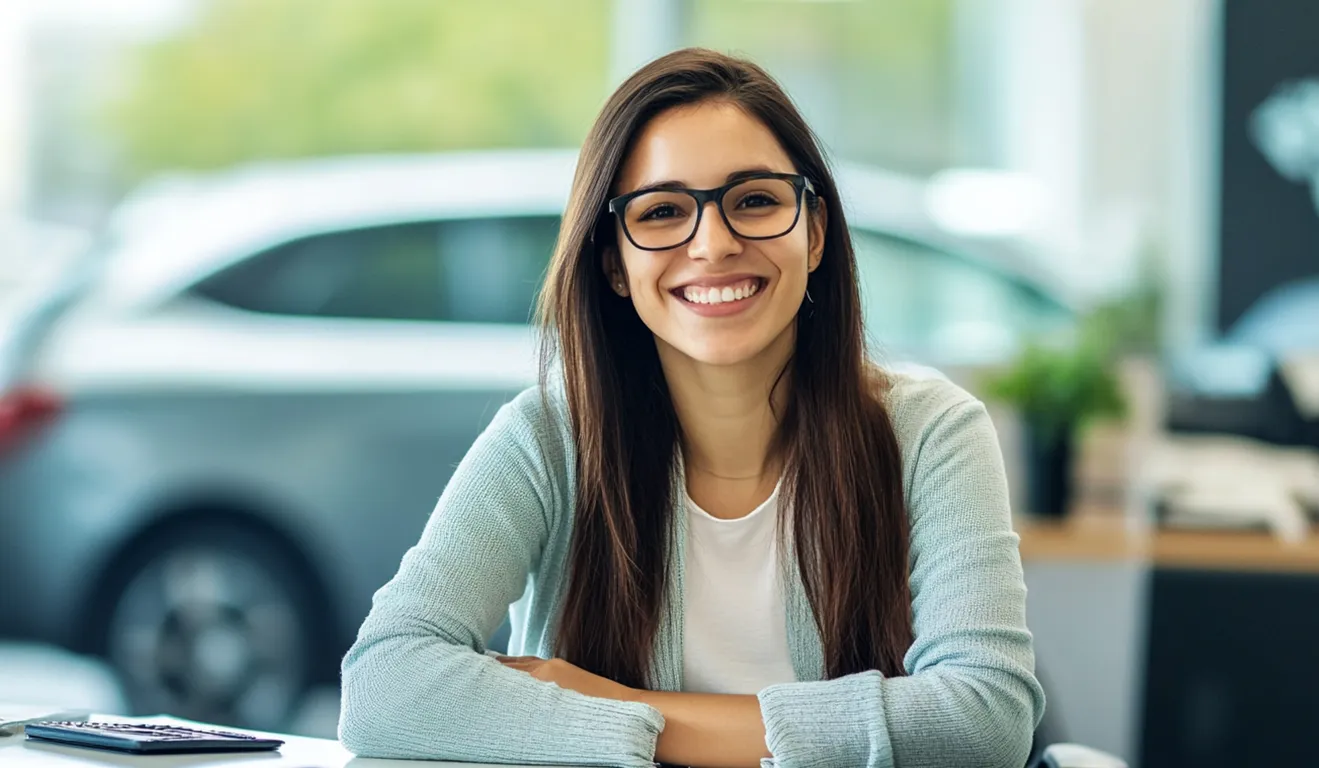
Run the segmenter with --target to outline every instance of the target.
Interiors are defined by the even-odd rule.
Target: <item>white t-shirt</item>
[[[712,517],[685,495],[688,524],[684,590],[683,689],[688,692],[732,694],[754,694],[773,684],[796,681],[787,646],[786,611],[777,547],[777,524],[780,483],[766,501],[743,518],[728,520]]]

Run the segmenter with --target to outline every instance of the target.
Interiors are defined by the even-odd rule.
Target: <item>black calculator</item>
[[[280,740],[218,730],[159,724],[144,724],[105,722],[74,722],[53,721],[27,724],[24,730],[29,740],[139,754],[161,754],[262,751],[278,749],[284,742]]]

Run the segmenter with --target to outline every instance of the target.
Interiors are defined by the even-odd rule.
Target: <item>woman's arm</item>
[[[701,766],[705,768],[757,768],[762,758],[769,757],[759,703],[754,695],[728,695],[658,692],[633,689],[586,671],[562,659],[544,659],[530,656],[512,657],[500,656],[500,663],[539,679],[589,696],[644,703],[658,710],[664,717],[665,725],[656,745],[655,760],[668,764]]]
[[[779,767],[790,768],[840,765],[915,768],[1020,768],[1027,760],[1033,731],[1043,713],[1044,696],[1035,676],[1031,636],[1025,624],[1025,590],[1016,535],[1012,532],[1005,475],[996,433],[982,404],[958,390],[955,396],[946,390],[926,396],[935,415],[922,422],[910,457],[908,506],[912,521],[911,576],[915,640],[904,661],[909,676],[887,679],[874,670],[833,680],[772,686],[759,694],[767,741]]]
[[[363,756],[507,763],[557,763],[649,767],[662,719],[656,710],[641,703],[593,698],[531,678],[483,654],[485,642],[523,590],[528,575],[539,562],[556,506],[535,419],[524,413],[540,407],[534,390],[503,408],[465,456],[449,482],[418,544],[405,555],[396,576],[375,595],[371,611],[343,662],[340,739],[348,749]]]
[[[714,768],[755,768],[760,765],[760,760],[771,756],[766,744],[766,732],[758,700],[755,695],[726,695],[637,691],[634,699],[658,709],[665,718],[666,725],[657,742],[655,760],[666,763]]]

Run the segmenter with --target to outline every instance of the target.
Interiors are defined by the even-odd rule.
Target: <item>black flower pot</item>
[[[1074,429],[1070,424],[1061,429],[1047,430],[1028,423],[1024,433],[1027,483],[1026,510],[1037,516],[1058,518],[1065,515],[1072,499],[1072,467],[1074,452]]]

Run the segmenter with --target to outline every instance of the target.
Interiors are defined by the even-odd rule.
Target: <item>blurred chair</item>
[[[1061,741],[1062,730],[1056,716],[1046,708],[1045,715],[1035,732],[1031,753],[1025,768],[1129,768],[1124,760],[1099,750],[1081,745]]]
[[[1054,744],[1047,748],[1036,765],[1042,768],[1127,768],[1127,762],[1101,751],[1075,744]]]

